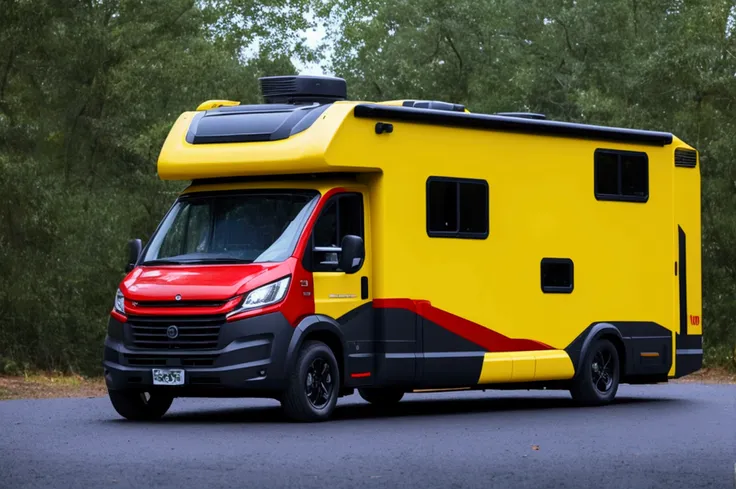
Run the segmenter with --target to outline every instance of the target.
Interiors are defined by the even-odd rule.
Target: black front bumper
[[[134,346],[132,326],[110,317],[105,345],[103,366],[107,387],[111,390],[133,389],[166,390],[179,397],[276,397],[284,385],[287,351],[294,329],[280,312],[222,324],[216,348],[204,349],[160,348],[138,348]],[[185,383],[181,386],[153,386],[152,372],[154,368],[169,369],[173,368],[185,370]]]

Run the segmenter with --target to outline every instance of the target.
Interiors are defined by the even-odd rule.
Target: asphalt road
[[[356,396],[340,399],[334,421],[317,424],[295,424],[284,420],[276,402],[256,400],[177,399],[166,417],[157,423],[133,423],[120,419],[106,399],[67,399],[0,402],[0,488],[257,488],[461,488],[613,488],[735,488],[734,475],[736,460],[736,386],[672,384],[640,387],[621,386],[616,404],[601,408],[576,408],[565,392],[493,392],[409,395],[392,413],[380,413]]]

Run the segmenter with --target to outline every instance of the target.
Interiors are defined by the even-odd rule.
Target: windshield
[[[183,197],[173,207],[152,239],[143,259],[142,265],[166,264],[279,262],[284,260],[292,254],[302,230],[319,197],[317,192],[267,192],[252,193]]]

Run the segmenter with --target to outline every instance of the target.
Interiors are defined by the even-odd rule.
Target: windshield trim
[[[168,228],[169,221],[176,217],[175,213],[178,206],[188,201],[224,197],[264,195],[303,195],[311,198],[300,212],[303,216],[299,223],[292,240],[285,252],[285,259],[276,261],[261,261],[257,259],[251,263],[281,263],[293,255],[303,233],[322,196],[319,190],[311,188],[280,188],[273,188],[211,190],[179,194],[158,224],[140,253],[136,266],[207,266],[223,264],[216,261],[207,262],[199,261],[192,263],[180,262],[171,257],[172,264],[162,265],[154,264],[146,265],[146,262],[155,262],[166,261],[166,259],[156,259],[145,260],[152,245],[156,242],[156,238],[160,236],[162,228]],[[232,266],[238,266],[243,264],[228,264]],[[269,246],[261,255],[271,247]]]

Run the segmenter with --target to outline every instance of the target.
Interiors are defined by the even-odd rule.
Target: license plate
[[[178,369],[169,370],[167,369],[152,369],[153,379],[153,385],[184,385],[184,376],[185,378],[184,370]]]

